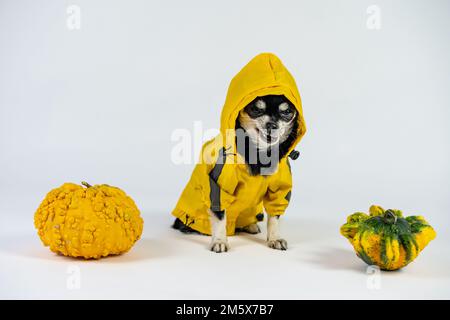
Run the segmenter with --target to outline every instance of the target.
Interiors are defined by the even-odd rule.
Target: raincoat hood
[[[300,95],[294,79],[290,73],[277,56],[271,53],[262,53],[253,58],[248,64],[244,66],[241,70],[232,80],[229,86],[225,103],[222,110],[221,117],[221,124],[220,128],[222,136],[227,137],[227,141],[235,141],[230,135],[234,135],[235,124],[239,113],[243,108],[256,98],[260,96],[271,95],[284,95],[295,107],[298,112],[298,129],[297,138],[289,151],[292,151],[306,132],[306,128],[304,120]]]

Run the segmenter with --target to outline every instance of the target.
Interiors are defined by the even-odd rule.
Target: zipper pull
[[[289,156],[292,160],[296,160],[299,157],[300,153],[299,151],[295,150],[293,150],[289,155]]]

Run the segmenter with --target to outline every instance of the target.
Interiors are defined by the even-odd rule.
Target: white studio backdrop
[[[304,114],[308,131],[298,148],[302,156],[293,163],[294,187],[292,202],[285,219],[305,217],[343,222],[348,213],[367,209],[372,203],[425,215],[441,234],[448,231],[450,204],[450,96],[449,92],[450,74],[450,1],[335,1],[331,0],[315,1],[92,1],[84,0],[62,1],[0,1],[0,223],[5,226],[12,216],[21,217],[31,225],[34,212],[47,191],[67,181],[78,182],[85,180],[93,184],[104,183],[119,186],[134,198],[148,222],[156,215],[167,217],[168,226],[172,219],[169,215],[192,171],[194,164],[175,165],[170,158],[175,142],[170,139],[173,131],[181,128],[193,130],[195,121],[201,121],[204,129],[218,128],[221,110],[229,81],[252,57],[261,52],[272,52],[278,55],[296,78],[303,101]],[[79,14],[79,21],[73,20],[74,15]]]

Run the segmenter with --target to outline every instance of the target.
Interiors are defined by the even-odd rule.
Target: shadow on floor
[[[306,262],[311,263],[325,269],[336,270],[352,270],[359,273],[365,273],[367,266],[364,262],[357,257],[355,252],[351,249],[346,249],[331,247],[323,247],[323,249],[310,253],[311,258],[303,260]]]
[[[288,247],[292,248],[305,246],[310,243],[315,242],[322,241],[327,238],[333,238],[340,237],[339,232],[339,227],[330,222],[296,219],[288,219],[283,217],[280,223],[280,234],[288,243]],[[266,220],[259,223],[262,232],[258,234],[250,234],[243,232],[237,232],[229,242],[233,242],[232,247],[235,248],[254,245],[263,246],[267,246],[266,237],[267,232],[265,224],[266,224]],[[184,234],[176,230],[172,229],[171,233],[167,235],[167,236],[190,242],[198,245],[202,247],[207,248],[211,240],[210,236],[194,234]],[[238,240],[245,240],[243,241],[234,241],[235,237]]]
[[[293,246],[302,245],[313,242],[322,241],[326,238],[331,237],[340,237],[339,232],[339,226],[337,226],[332,223],[324,221],[303,219],[290,219],[283,216],[280,221],[280,236]],[[255,235],[244,233],[239,233],[236,235],[260,244],[265,244],[266,240],[266,220],[260,223],[259,223],[262,233]]]
[[[130,251],[124,254],[116,256],[110,256],[103,260],[107,263],[125,263],[130,262],[141,261],[151,259],[155,260],[163,258],[170,256],[170,245],[165,241],[157,239],[141,238],[130,250]]]
[[[114,256],[110,256],[97,260],[85,260],[81,258],[77,258],[67,257],[51,252],[48,247],[44,247],[37,236],[8,236],[0,242],[0,252],[9,255],[26,258],[37,259],[60,262],[74,261],[95,262],[99,261],[111,263],[117,263],[161,258],[166,256],[171,253],[169,246],[166,242],[155,239],[142,238],[125,254]]]

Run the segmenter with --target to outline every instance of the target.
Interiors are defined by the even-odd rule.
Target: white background
[[[14,1],[0,0],[0,298],[370,298],[450,298],[449,216],[450,212],[450,97],[449,93],[450,75],[450,2],[443,1],[255,1],[87,1]],[[292,202],[281,227],[291,249],[284,253],[265,248],[264,235],[232,237],[230,253],[219,255],[207,251],[208,237],[182,235],[169,228],[172,221],[170,213],[195,164],[175,165],[171,160],[171,133],[176,129],[193,130],[194,121],[201,121],[204,129],[217,128],[229,81],[253,56],[261,52],[276,52],[298,81],[308,132],[299,146],[301,157],[293,163],[294,187]],[[33,226],[33,213],[47,192],[67,181],[84,181],[120,186],[137,201],[146,224],[142,240],[125,256],[87,262],[54,255],[41,245]],[[348,214],[367,209],[372,204],[403,209],[406,214],[423,214],[439,234],[414,263],[399,272],[383,272],[376,280],[380,288],[373,290],[365,266],[338,231]],[[381,10],[381,30],[367,29],[367,7],[376,4]],[[81,9],[81,30],[68,29],[66,8],[73,4]],[[73,267],[80,271],[81,287],[70,291],[66,285]]]

